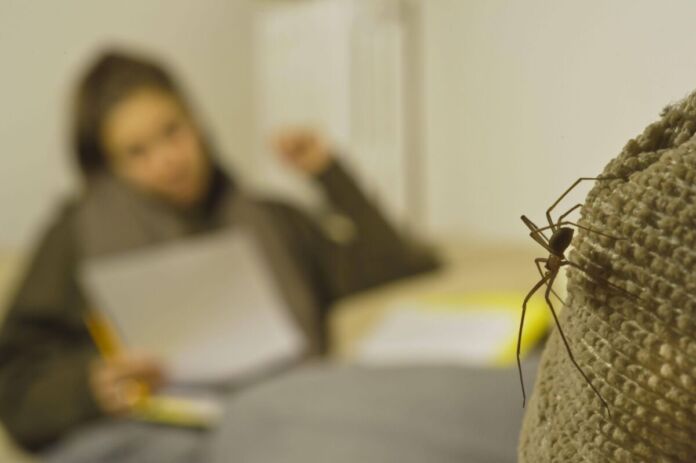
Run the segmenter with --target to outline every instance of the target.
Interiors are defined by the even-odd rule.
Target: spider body
[[[605,408],[609,411],[607,403],[576,361],[560,324],[550,296],[553,295],[563,302],[553,289],[553,284],[561,268],[565,266],[570,266],[587,273],[585,269],[565,258],[565,253],[574,238],[574,229],[568,225],[614,239],[620,239],[564,219],[572,212],[582,206],[577,204],[563,214],[555,221],[551,219],[551,212],[569,192],[583,180],[606,180],[617,179],[622,177],[602,177],[600,178],[580,178],[567,189],[547,210],[546,214],[548,226],[538,227],[523,214],[520,218],[531,231],[530,236],[549,253],[547,258],[538,258],[534,260],[541,278],[528,293],[523,302],[517,346],[517,361],[523,397],[523,408],[526,402],[526,397],[520,359],[521,341],[524,319],[528,302],[536,291],[545,285],[544,298],[552,314],[562,340],[572,363],[580,373]],[[625,293],[622,289],[608,282],[604,282],[609,286]],[[552,236],[548,237],[543,232],[549,230]]]
[[[566,250],[572,241],[574,234],[574,229],[567,227],[561,227],[554,231],[549,240],[550,255],[563,259]]]
[[[544,267],[549,272],[553,274],[557,273],[564,264],[563,256],[559,256],[552,254],[544,262]]]

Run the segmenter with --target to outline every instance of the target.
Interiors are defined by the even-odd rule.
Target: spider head
[[[573,238],[574,232],[573,228],[565,227],[561,227],[555,231],[552,235],[549,240],[549,246],[553,251],[554,254],[558,256],[562,256],[570,244]]]

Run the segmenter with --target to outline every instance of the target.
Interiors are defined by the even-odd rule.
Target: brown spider
[[[607,403],[576,361],[558,319],[550,298],[551,293],[563,303],[552,287],[560,269],[565,266],[573,267],[589,275],[584,268],[568,260],[565,256],[565,252],[573,239],[574,231],[569,225],[613,239],[621,239],[581,225],[576,223],[564,220],[570,213],[583,205],[577,204],[562,214],[555,223],[551,217],[551,212],[569,192],[581,182],[587,180],[606,180],[623,179],[623,177],[605,177],[593,178],[582,177],[575,181],[546,211],[548,226],[538,227],[524,215],[520,216],[522,220],[531,231],[529,236],[549,252],[549,258],[535,258],[535,263],[540,274],[541,278],[528,293],[523,302],[517,345],[517,361],[523,398],[523,408],[526,403],[526,396],[520,359],[521,339],[527,303],[535,292],[542,286],[546,284],[545,299],[552,314],[570,359],[573,364],[599,399],[606,410],[610,413]],[[605,281],[608,286],[625,293],[624,289]],[[544,233],[545,230],[550,230],[552,234],[548,239]],[[542,262],[546,271],[542,270]]]

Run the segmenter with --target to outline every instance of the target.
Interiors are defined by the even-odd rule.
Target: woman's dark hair
[[[78,86],[74,103],[73,112],[72,142],[77,164],[86,179],[105,166],[105,155],[101,138],[103,125],[107,116],[114,106],[137,90],[144,88],[153,88],[170,94],[188,109],[186,99],[169,72],[161,65],[152,60],[117,51],[109,51],[101,55],[88,69]]]

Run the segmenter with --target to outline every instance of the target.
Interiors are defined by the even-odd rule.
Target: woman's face
[[[163,91],[149,88],[144,88],[136,91],[114,107],[107,116],[103,129],[102,138],[111,170],[132,185],[146,192],[154,194],[178,206],[191,206],[200,201],[207,191],[210,174],[210,162],[205,152],[200,134],[191,117],[176,98]]]

